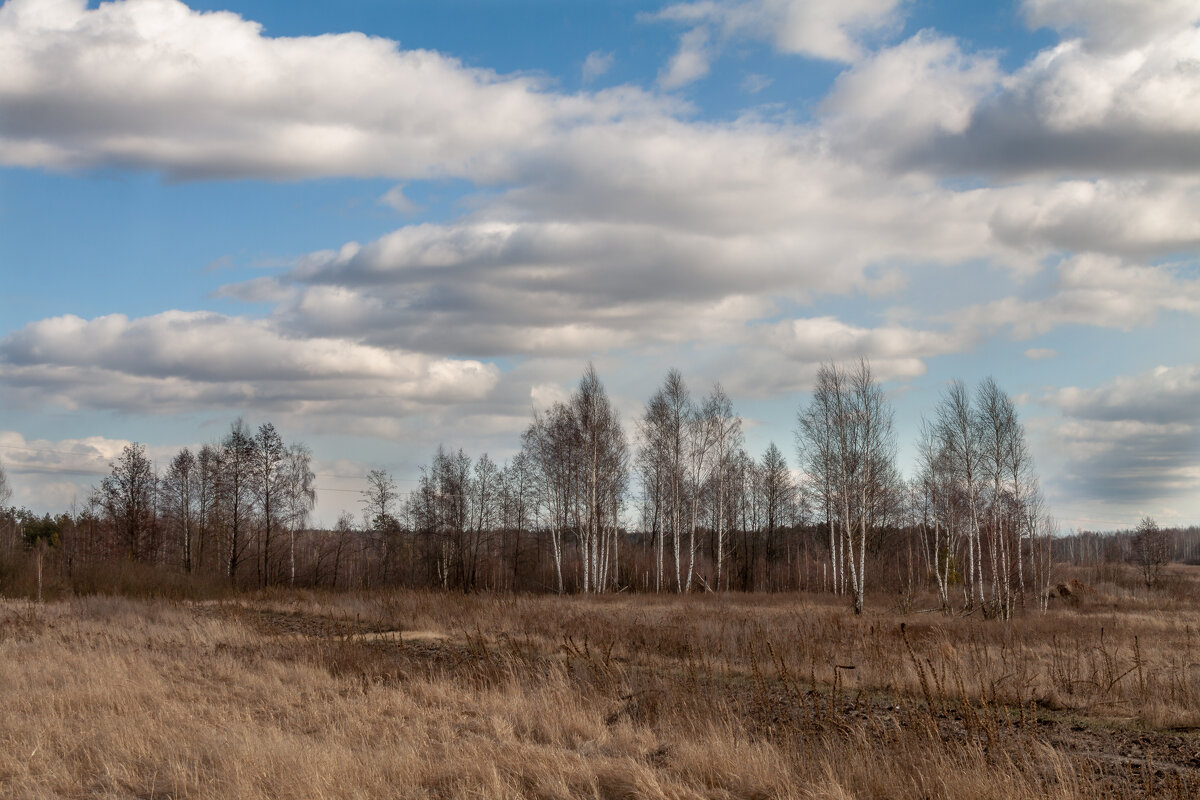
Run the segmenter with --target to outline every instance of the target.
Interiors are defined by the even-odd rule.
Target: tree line
[[[40,519],[24,510],[8,509],[3,520],[7,550],[29,539],[28,532],[36,521],[59,566],[68,573],[107,562],[127,561],[187,574],[218,575],[235,587],[249,585],[247,563],[253,571],[254,585],[296,584],[298,551],[304,547],[301,537],[316,501],[311,451],[304,443],[287,444],[269,421],[252,430],[239,418],[219,442],[202,446],[195,452],[185,446],[159,471],[141,443],[128,444],[110,466],[110,473],[95,487],[81,507],[54,517],[47,515]]]
[[[627,430],[594,368],[589,364],[571,397],[534,412],[515,454],[504,463],[440,446],[411,489],[402,491],[388,471],[369,472],[359,515],[344,514],[331,531],[306,526],[316,500],[311,450],[302,443],[285,444],[271,422],[252,430],[239,418],[220,442],[180,451],[159,473],[140,444],[128,445],[81,509],[59,516],[53,557],[64,567],[118,558],[180,573],[210,576],[234,587],[296,585],[337,587],[424,586],[447,589],[600,593],[617,591],[692,592],[808,590],[841,594],[861,613],[870,588],[908,598],[932,588],[942,608],[960,607],[1006,618],[1028,602],[1044,603],[1051,575],[1053,522],[1046,512],[1022,425],[1010,397],[990,378],[972,390],[957,381],[948,385],[921,426],[916,474],[906,478],[897,467],[893,408],[868,361],[820,366],[811,398],[796,410],[794,470],[776,443],[757,456],[744,445],[743,421],[720,383],[697,395],[677,370],[669,371]],[[26,524],[8,511],[9,546],[18,541],[11,531]]]

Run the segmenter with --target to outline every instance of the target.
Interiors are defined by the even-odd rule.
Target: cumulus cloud
[[[834,3],[817,0],[702,0],[671,5],[646,18],[684,24],[690,28],[683,38],[712,29],[721,40],[749,39],[769,42],[777,51],[833,61],[848,62],[856,60],[863,53],[862,40],[895,30],[901,25],[900,0],[844,0]]]
[[[100,436],[56,439],[28,438],[18,431],[0,430],[0,456],[13,490],[12,505],[28,507],[40,513],[46,512],[59,513],[70,508],[73,502],[81,506],[86,502],[93,486],[110,473],[111,466],[131,440]],[[147,447],[148,455],[163,464],[175,451],[167,447]]]
[[[1086,497],[1102,498],[1107,501],[1134,503],[1188,496],[1200,488],[1200,363],[1171,367],[1161,366],[1137,376],[1122,376],[1094,389],[1067,387],[1052,394],[1048,400],[1062,410],[1065,420],[1053,431],[1056,443],[1067,460],[1067,483]]]
[[[502,354],[590,354],[628,345],[727,335],[733,327],[773,312],[775,296],[798,297],[896,286],[893,274],[875,268],[909,258],[949,264],[987,251],[989,232],[969,210],[974,203],[928,187],[894,185],[888,195],[864,186],[861,197],[841,186],[842,197],[824,191],[814,170],[792,155],[773,160],[770,148],[761,154],[736,153],[731,169],[703,197],[678,189],[677,173],[686,181],[703,180],[685,170],[666,172],[661,186],[652,178],[608,208],[607,215],[644,218],[598,220],[565,197],[557,211],[570,219],[540,222],[475,221],[408,226],[371,243],[310,255],[285,277],[300,289],[296,300],[279,308],[280,319],[297,334],[350,337],[427,352],[468,352],[478,357]],[[780,218],[754,220],[757,230],[737,229],[736,220],[720,219],[720,209],[735,207],[721,196],[723,186],[746,199],[739,211],[749,220],[759,208]],[[530,206],[555,205],[534,188],[519,191],[503,202]],[[771,163],[775,171],[769,182],[747,182],[736,171],[765,172]],[[788,187],[791,171],[810,177],[805,192]],[[595,177],[596,192],[575,201],[604,203],[594,195],[615,194]],[[659,194],[678,197],[652,209]],[[696,158],[695,150],[680,150],[679,159]],[[610,183],[624,179],[617,169],[609,171]],[[666,168],[677,157],[665,152]]]
[[[609,72],[615,61],[614,53],[596,50],[589,53],[584,62],[581,70],[582,79],[585,83],[593,81]]]
[[[1159,366],[1146,373],[1134,376],[1121,376],[1096,389],[1063,388],[1053,396],[1054,401],[1066,414],[1080,419],[1108,421],[1132,421],[1156,425],[1184,424],[1190,426],[1200,426],[1200,363],[1173,367]],[[1196,455],[1200,461],[1200,450]]]
[[[922,330],[891,324],[875,327],[854,325],[832,316],[798,318],[756,326],[733,366],[729,385],[754,396],[784,391],[804,390],[808,388],[819,364],[828,361],[848,362],[861,358],[869,359],[875,372],[882,380],[905,380],[925,374],[927,367],[926,360],[941,355],[969,350],[976,342],[967,330],[947,331]]]
[[[301,339],[283,335],[269,322],[202,312],[169,311],[135,320],[116,314],[88,320],[70,315],[33,322],[0,340],[0,381],[18,402],[52,402],[70,408],[90,407],[153,412],[212,407],[304,408],[327,413],[341,409],[389,406],[396,414],[412,413],[426,404],[476,399],[486,394],[496,382],[496,367],[476,361],[442,358],[363,345],[349,340],[317,337]]]
[[[997,85],[1001,75],[994,57],[964,54],[955,39],[929,31],[922,31],[901,44],[879,51],[840,75],[822,107],[843,149],[886,148],[890,151],[916,146],[936,134],[962,134],[970,125],[975,108]]]
[[[1200,7],[1192,0],[1156,0],[1150,3],[1143,0],[1024,0],[1022,8],[1030,27],[1050,27],[1070,35],[1078,35],[1086,39],[1089,45],[1116,50],[1128,49],[1195,24],[1200,20]]]
[[[659,85],[666,89],[676,89],[691,83],[708,74],[712,55],[708,31],[703,28],[696,28],[686,33],[681,37],[678,49],[658,77]]]
[[[1099,174],[1175,173],[1195,174],[1200,156],[1200,28],[1188,24],[1126,50],[1096,50],[1080,39],[1067,40],[1042,52],[1014,74],[1002,77],[999,91],[978,94],[974,107],[958,106],[949,117],[955,125],[936,131],[924,141],[901,141],[891,154],[892,163],[902,167],[973,173],[1037,173],[1078,177]],[[885,91],[889,78],[882,76],[880,90]]]
[[[864,357],[876,360],[902,359],[911,364],[919,364],[920,358],[961,351],[968,348],[971,343],[958,335],[940,331],[923,331],[892,325],[870,328],[848,324],[834,317],[820,317],[796,319],[764,326],[761,335],[780,352],[792,359],[808,362],[817,362],[830,359],[840,361]],[[919,374],[924,371],[922,367],[915,367],[912,374]]]
[[[508,176],[516,160],[545,143],[561,125],[635,111],[630,94],[572,97],[547,93],[534,77],[498,75],[428,50],[400,50],[393,41],[352,33],[293,38],[264,36],[261,26],[230,12],[195,12],[177,0],[117,0],[90,10],[84,0],[10,0],[0,8],[0,163],[70,169],[104,165],[159,170],[174,178],[257,177],[292,178],[340,175],[410,178],[455,175],[486,181]]]
[[[750,73],[745,76],[740,85],[743,91],[749,94],[756,94],[766,89],[773,83],[772,79],[764,75],[755,73]]]
[[[1083,253],[1066,259],[1057,266],[1057,281],[1048,293],[1038,298],[1008,297],[997,301],[965,308],[946,315],[946,320],[982,331],[1008,329],[1016,338],[1028,338],[1045,333],[1061,325],[1080,325],[1127,329],[1152,323],[1161,313],[1168,311],[1200,316],[1200,279],[1188,279],[1168,266],[1130,265],[1115,257]]]
[[[1117,255],[1129,259],[1144,259],[1191,251],[1200,245],[1200,220],[1194,212],[1200,199],[1200,187],[1194,181],[1168,178],[1069,180],[1055,182],[1030,181],[1003,189],[990,222],[992,231],[998,240],[1015,248],[1039,248],[1067,252],[1090,251]]]
[[[51,440],[43,439],[26,439],[21,433],[14,431],[0,431],[0,453],[3,457],[6,470],[14,474],[90,475],[103,475],[109,473],[109,463],[119,456],[129,441],[98,436],[70,439]]]
[[[403,214],[409,214],[420,210],[420,207],[405,195],[403,185],[397,185],[388,190],[384,195],[379,198],[379,203]]]

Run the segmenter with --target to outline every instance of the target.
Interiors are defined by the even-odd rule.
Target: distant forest
[[[791,462],[774,442],[758,457],[744,449],[741,419],[720,384],[698,397],[673,369],[654,392],[630,431],[625,430],[595,370],[589,364],[571,397],[533,415],[515,456],[504,463],[439,446],[412,491],[402,491],[386,470],[368,472],[359,515],[344,514],[330,531],[307,526],[316,498],[311,450],[302,443],[287,444],[270,422],[253,429],[238,418],[219,442],[180,451],[159,475],[140,444],[129,445],[80,508],[41,518],[23,509],[0,508],[0,592],[30,591],[30,570],[64,590],[89,591],[111,583],[113,574],[163,587],[206,584],[236,590],[277,585],[332,588],[433,587],[447,590],[563,593],[644,592],[805,591],[841,594],[860,612],[870,589],[909,604],[918,593],[935,591],[939,604],[1009,618],[1020,608],[1045,608],[1055,563],[1136,562],[1151,586],[1166,561],[1200,562],[1200,528],[1162,530],[1149,518],[1127,533],[1058,535],[1043,502],[1022,424],[1008,395],[990,378],[971,390],[960,382],[950,384],[922,424],[916,473],[905,478],[896,467],[892,408],[867,362],[820,367],[811,401],[797,409]],[[0,506],[11,495],[0,470]]]

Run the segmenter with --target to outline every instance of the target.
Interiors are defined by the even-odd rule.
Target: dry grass
[[[1025,617],[1008,626],[979,618],[875,611],[857,619],[837,603],[793,596],[555,598],[462,596],[422,593],[359,595],[275,593],[229,602],[196,604],[94,597],[34,606],[23,601],[0,601],[0,796],[150,798],[578,798],[990,798],[1195,796],[1200,785],[1194,733],[1168,729],[1200,722],[1200,660],[1191,623],[1197,608],[1187,596],[1142,597],[1096,591],[1077,606]]]

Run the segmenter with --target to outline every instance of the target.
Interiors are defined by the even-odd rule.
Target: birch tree
[[[576,435],[572,414],[566,404],[559,402],[544,412],[534,412],[534,417],[523,438],[523,446],[539,474],[540,505],[550,539],[558,594],[565,591],[563,568],[563,536],[571,512],[575,480],[575,473],[572,455],[576,448],[574,442]]]
[[[593,366],[589,363],[571,402],[580,453],[583,519],[577,530],[580,546],[583,591],[602,592],[608,588],[611,576],[609,570],[617,544],[618,512],[626,478],[627,462],[625,436],[614,408]]]
[[[849,370],[833,364],[823,364],[818,370],[811,403],[799,412],[797,438],[809,477],[823,505],[831,538],[831,558],[836,585],[845,586],[848,580],[856,613],[862,613],[866,587],[866,552],[870,538],[889,513],[896,482],[893,413],[883,391],[872,372],[869,362],[863,359]]]
[[[736,453],[742,446],[742,420],[734,411],[732,402],[718,381],[706,402],[707,413],[712,421],[713,431],[713,467],[715,495],[715,534],[716,586],[718,591],[722,585],[728,523],[727,498],[732,481]]]
[[[308,518],[316,503],[315,476],[312,467],[312,452],[304,443],[295,443],[287,449],[283,466],[283,487],[286,504],[286,516],[289,538],[289,585],[294,587],[296,578],[296,533],[306,525]]]
[[[654,448],[654,458],[661,470],[666,496],[666,523],[671,534],[675,571],[675,586],[677,593],[685,590],[682,566],[682,529],[688,477],[685,473],[689,464],[689,427],[695,413],[692,398],[680,372],[672,368],[668,373],[662,385],[651,398],[643,418],[646,446]]]
[[[639,442],[638,462],[642,485],[644,502],[648,505],[645,514],[649,519],[656,565],[655,592],[661,591],[663,582],[666,531],[670,512],[671,489],[674,485],[671,475],[672,464],[670,443],[671,439],[670,412],[665,394],[661,389],[653,395],[647,404],[639,423]]]
[[[955,380],[944,391],[935,412],[935,417],[938,434],[952,470],[963,491],[968,512],[967,545],[967,567],[964,584],[966,607],[971,609],[977,600],[981,605],[985,602],[984,593],[978,505],[982,458],[978,425],[968,392],[962,382]]]
[[[717,416],[718,412],[714,403],[706,402],[701,407],[692,407],[686,421],[686,487],[690,509],[687,575],[683,591],[690,591],[695,572],[696,538],[697,526],[704,497],[704,489],[711,466],[709,457],[714,446],[718,423]]]
[[[838,526],[840,502],[840,491],[844,488],[837,432],[837,416],[843,404],[843,373],[831,364],[822,364],[818,369],[810,404],[800,409],[797,416],[796,440],[800,461],[811,494],[816,497],[824,513],[829,543],[831,583],[834,594],[841,594],[844,557],[842,546],[844,538]]]

